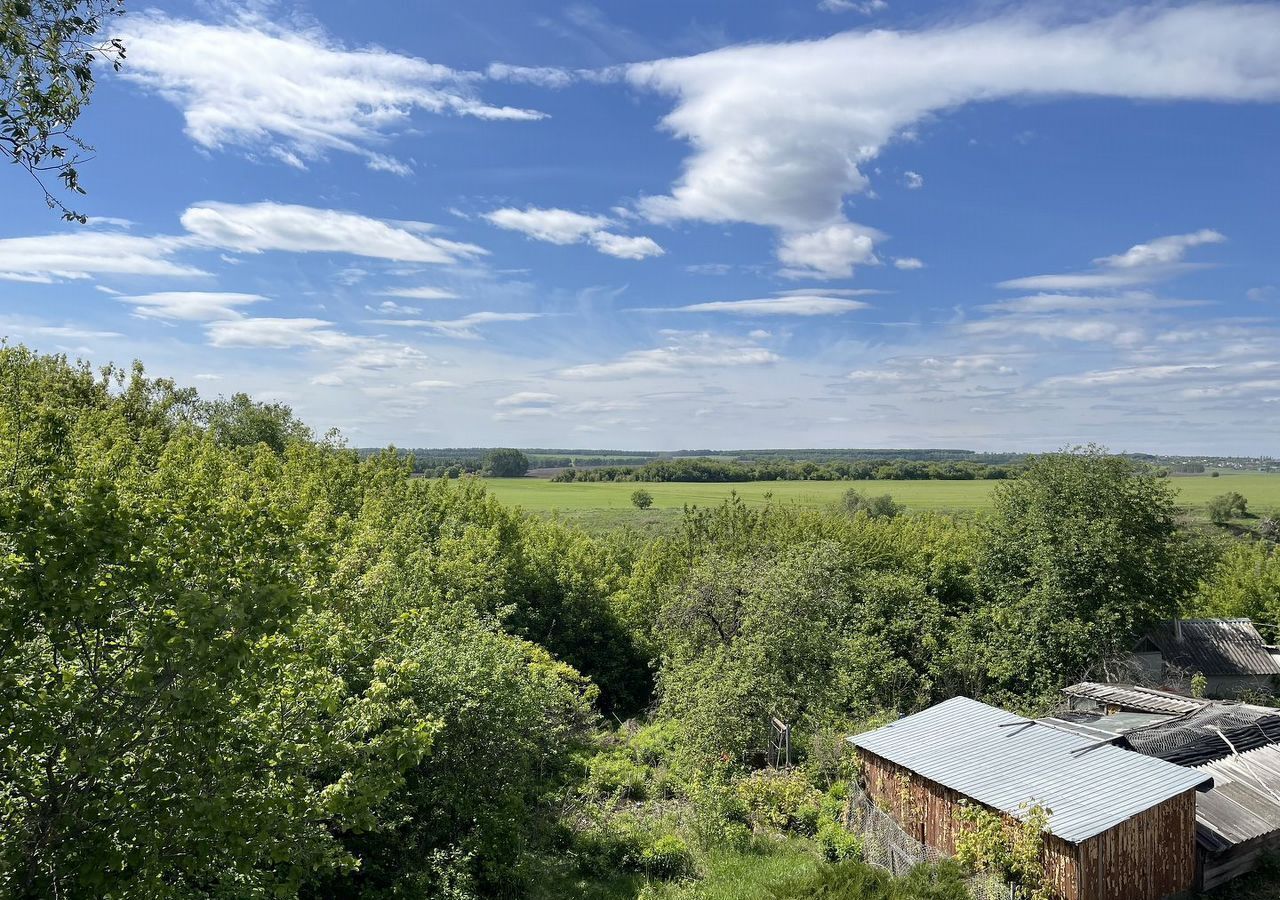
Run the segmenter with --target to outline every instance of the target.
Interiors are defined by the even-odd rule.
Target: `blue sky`
[[[240,391],[289,403],[318,430],[339,427],[353,444],[686,448],[938,446],[1036,450],[1095,440],[1118,450],[1275,454],[1280,420],[1280,173],[1280,4],[916,4],[872,2],[424,3],[379,2],[136,5],[120,25],[130,52],[120,75],[105,72],[80,131],[98,150],[83,170],[90,227],[60,224],[17,173],[1,174],[6,214],[0,222],[0,333],[43,350],[147,366],[211,395]]]

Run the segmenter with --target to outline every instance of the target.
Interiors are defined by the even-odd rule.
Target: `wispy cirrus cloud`
[[[596,380],[626,379],[635,377],[679,375],[702,369],[766,366],[782,361],[779,355],[750,341],[702,333],[673,332],[666,332],[666,341],[663,346],[630,352],[612,361],[573,366],[560,371],[560,376],[567,379]]]
[[[488,120],[531,121],[545,117],[538,111],[491,104],[480,98],[477,84],[481,76],[375,47],[351,48],[317,28],[293,28],[245,13],[230,21],[214,24],[147,13],[131,18],[124,38],[130,52],[123,77],[163,97],[183,112],[187,134],[197,145],[212,150],[233,147],[249,153],[268,155],[300,169],[334,151],[362,156],[370,169],[406,174],[410,165],[380,150],[388,138],[409,128],[415,112],[465,116]]]
[[[240,308],[267,300],[259,294],[206,291],[171,291],[139,295],[118,297],[119,302],[132,306],[135,315],[144,318],[206,322],[217,320],[241,318]]]
[[[179,237],[162,236],[144,237],[112,232],[78,230],[64,233],[0,239],[0,280],[40,283],[81,279],[105,275],[191,278],[209,274],[202,269],[176,261],[173,257],[190,246],[189,240]]]

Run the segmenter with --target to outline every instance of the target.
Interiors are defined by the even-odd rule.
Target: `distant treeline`
[[[854,461],[796,462],[782,460],[745,462],[705,458],[684,458],[656,461],[640,466],[608,466],[585,469],[569,468],[553,477],[552,482],[699,482],[882,480],[952,480],[1003,479],[1016,477],[1022,468],[1022,464],[998,465],[969,462],[926,462],[913,460],[871,459]]]

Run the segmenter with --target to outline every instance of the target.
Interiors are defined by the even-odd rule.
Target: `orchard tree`
[[[522,477],[527,473],[530,465],[529,460],[526,455],[517,449],[509,448],[499,448],[490,451],[484,458],[484,471],[489,475],[495,477]]]
[[[64,219],[85,223],[88,218],[65,205],[49,188],[44,178],[51,173],[68,193],[83,194],[77,166],[93,150],[72,131],[90,97],[95,84],[94,63],[105,62],[119,68],[126,52],[122,42],[104,33],[113,20],[124,12],[123,0],[0,0],[0,160],[7,160],[30,175],[36,182],[50,208],[60,210]]]

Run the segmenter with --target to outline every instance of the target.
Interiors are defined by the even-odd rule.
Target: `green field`
[[[888,493],[911,510],[971,512],[988,507],[995,481],[794,481],[709,484],[699,483],[556,483],[538,478],[518,479],[486,479],[487,485],[501,501],[535,512],[556,514],[589,527],[630,524],[645,530],[662,530],[686,504],[704,506],[720,504],[734,492],[747,503],[763,504],[770,494],[773,502],[818,507],[831,505],[852,487],[871,495]],[[1211,497],[1236,490],[1247,498],[1251,512],[1263,512],[1280,509],[1280,473],[1225,473],[1219,477],[1185,476],[1173,478],[1182,502],[1194,514],[1202,512]],[[644,512],[634,509],[630,500],[631,492],[642,487],[654,496],[654,509]]]

